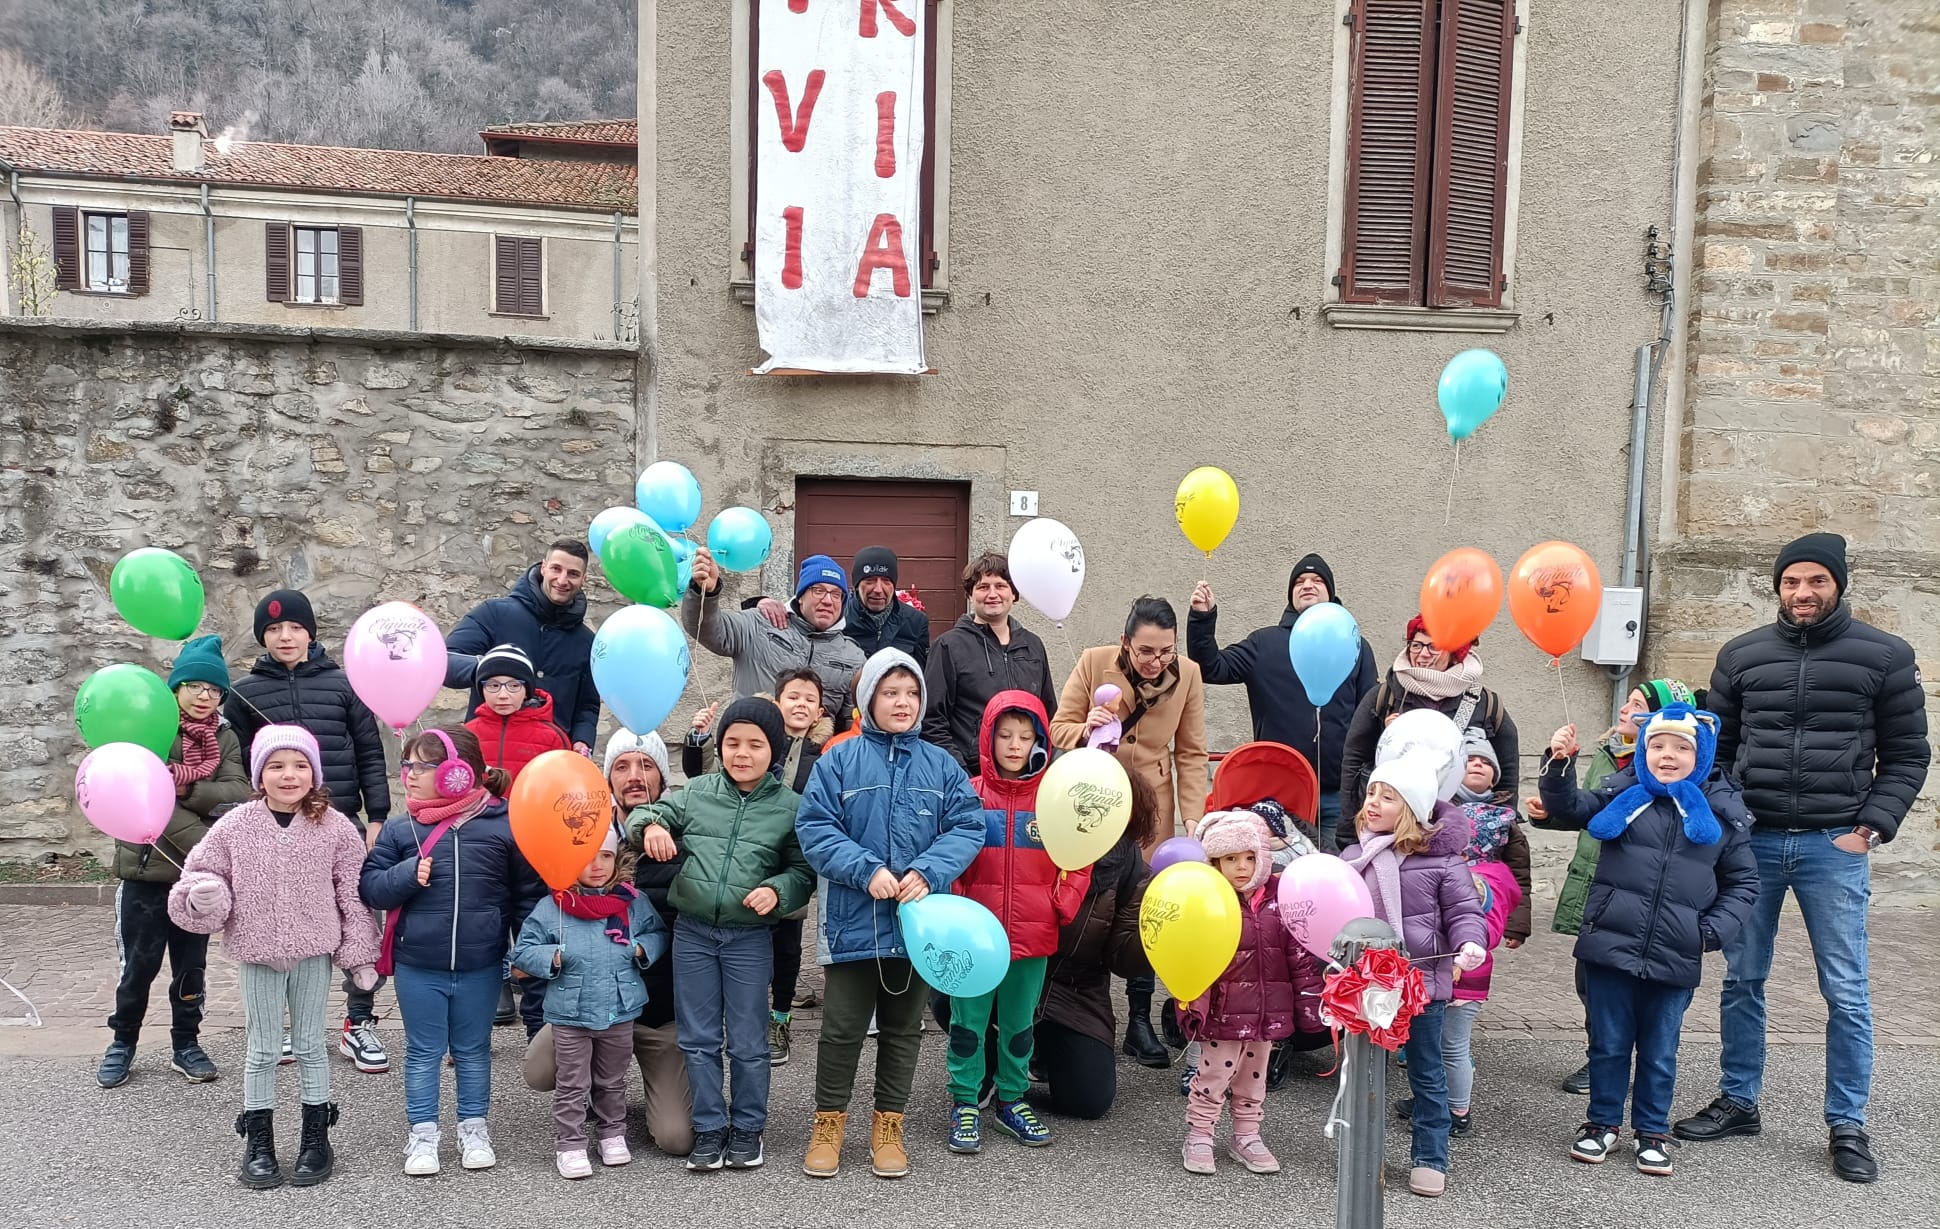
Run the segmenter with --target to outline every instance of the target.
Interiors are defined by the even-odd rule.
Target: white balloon
[[[1438,779],[1438,797],[1443,800],[1452,799],[1462,780],[1465,764],[1461,756],[1462,734],[1448,716],[1434,709],[1415,709],[1401,715],[1388,725],[1377,743],[1374,765],[1378,766],[1407,754],[1423,755],[1433,763]]]
[[[1048,518],[1036,518],[1021,526],[1013,537],[1008,554],[1009,567],[1019,595],[1060,625],[1073,608],[1084,579],[1085,565],[1083,550],[1075,534],[1061,522]]]

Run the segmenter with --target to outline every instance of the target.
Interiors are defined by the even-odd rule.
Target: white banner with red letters
[[[924,0],[759,0],[755,109],[750,118],[756,142],[755,311],[761,347],[771,356],[756,372],[783,370],[917,374],[926,371],[921,323],[921,165],[923,152],[925,13]]]

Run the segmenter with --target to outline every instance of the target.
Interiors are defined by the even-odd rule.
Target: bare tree
[[[58,129],[68,121],[68,108],[61,91],[51,80],[11,50],[0,48],[0,125]]]
[[[19,229],[10,257],[8,273],[18,305],[19,314],[26,316],[43,316],[51,314],[57,291],[57,269],[52,254],[33,229],[23,222]]]

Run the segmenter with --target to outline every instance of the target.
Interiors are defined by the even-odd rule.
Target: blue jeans
[[[1590,1098],[1587,1118],[1592,1124],[1621,1128],[1626,1091],[1632,1095],[1632,1125],[1638,1136],[1667,1136],[1682,1021],[1694,990],[1637,978],[1603,965],[1583,962],[1591,1023],[1589,1057]],[[1631,1079],[1632,1051],[1636,1058],[1634,1088]]]
[[[684,1055],[691,1093],[693,1126],[696,1132],[722,1129],[730,1125],[729,1106],[723,1090],[723,1032],[725,1027],[727,1064],[732,1078],[732,1126],[757,1133],[765,1129],[770,1088],[769,995],[773,961],[773,937],[768,927],[716,927],[681,916],[675,920],[672,943],[675,1022],[679,1047]]]
[[[1447,1172],[1451,1120],[1443,1052],[1443,1034],[1447,1002],[1430,1002],[1412,1021],[1405,1047],[1408,1079],[1414,1096],[1412,1123],[1411,1166]]]
[[[1870,898],[1869,856],[1839,850],[1831,840],[1852,830],[1848,827],[1818,831],[1786,832],[1754,829],[1751,841],[1760,876],[1760,893],[1750,920],[1724,951],[1728,967],[1721,998],[1722,1094],[1745,1107],[1755,1107],[1760,1097],[1766,1054],[1766,984],[1772,964],[1780,910],[1788,887],[1795,893],[1812,947],[1820,991],[1828,1006],[1825,1120],[1829,1126],[1864,1125],[1874,1063],[1873,1024],[1869,997],[1866,916]]]
[[[455,1062],[458,1120],[487,1117],[491,1089],[490,1038],[501,985],[500,969],[496,964],[462,973],[397,964],[393,982],[406,1033],[404,1084],[407,1118],[411,1124],[439,1122],[441,1066],[448,1052]]]
[[[1338,852],[1339,846],[1337,830],[1341,809],[1341,796],[1338,790],[1329,791],[1322,789],[1318,799],[1317,835],[1316,846],[1324,852]]]

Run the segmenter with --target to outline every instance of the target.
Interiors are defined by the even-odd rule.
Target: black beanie
[[[894,587],[898,580],[898,558],[888,547],[870,546],[860,549],[854,558],[852,574],[855,583],[859,585],[862,580],[871,577],[886,577]]]
[[[515,678],[526,687],[529,699],[538,686],[536,670],[528,654],[519,646],[507,643],[494,646],[478,658],[474,677],[480,688],[488,678],[507,677]]]
[[[1323,557],[1316,553],[1309,553],[1297,562],[1290,575],[1288,585],[1288,604],[1292,605],[1292,591],[1300,576],[1309,573],[1318,574],[1326,588],[1329,601],[1338,601],[1333,571]]]
[[[266,631],[271,624],[286,621],[296,622],[307,630],[314,641],[317,636],[317,626],[310,601],[302,592],[291,589],[281,589],[272,592],[259,602],[254,615],[255,638],[259,644],[264,644]]]
[[[1813,533],[1801,537],[1786,545],[1779,554],[1773,570],[1773,583],[1775,591],[1779,589],[1782,576],[1787,568],[1797,563],[1816,563],[1825,567],[1832,576],[1839,593],[1842,597],[1848,585],[1847,542],[1841,535],[1830,533]]]
[[[767,739],[772,757],[771,769],[781,764],[788,742],[786,726],[780,710],[774,702],[757,696],[735,700],[723,713],[716,727],[716,745],[718,749],[728,729],[734,725],[744,723],[754,725],[761,730]]]

